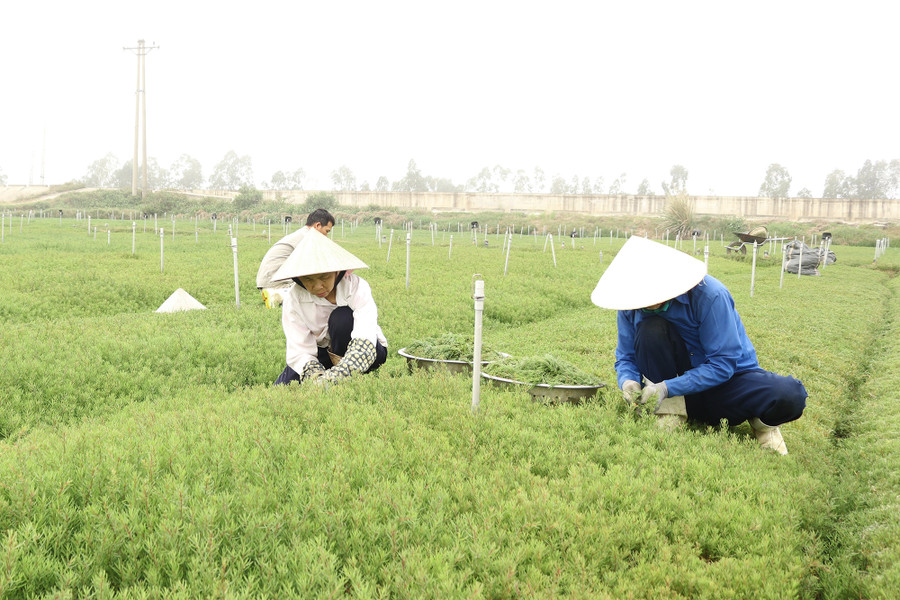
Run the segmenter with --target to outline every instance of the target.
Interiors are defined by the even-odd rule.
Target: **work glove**
[[[346,379],[357,373],[362,373],[368,370],[374,362],[376,357],[376,349],[374,344],[369,340],[362,338],[355,338],[351,340],[345,353],[339,364],[325,371],[323,377],[324,381],[330,384],[337,383]]]
[[[302,370],[300,382],[303,382],[309,380],[318,380],[326,373],[324,366],[319,361],[314,359],[305,364]]]
[[[641,386],[639,382],[632,380],[626,380],[622,386],[622,393],[625,400],[628,404],[632,404],[638,402],[640,398]]]
[[[647,385],[642,389],[641,398],[638,402],[641,404],[646,404],[647,402],[652,400],[654,408],[654,412],[658,409],[664,399],[668,397],[668,391],[665,382],[653,383],[647,380]]]

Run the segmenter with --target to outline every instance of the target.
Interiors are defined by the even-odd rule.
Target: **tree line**
[[[343,165],[333,170],[330,176],[333,191],[468,192],[491,193],[501,192],[567,194],[633,194],[652,197],[660,191],[669,196],[688,191],[688,169],[681,165],[672,165],[668,178],[660,181],[657,188],[646,177],[635,187],[629,187],[627,173],[622,173],[607,184],[605,177],[548,175],[540,168],[512,170],[498,165],[483,168],[463,183],[454,183],[451,179],[424,174],[412,158],[403,176],[393,181],[383,174],[372,184],[366,180],[360,182],[349,166]],[[228,190],[257,189],[251,157],[230,151],[215,166],[211,175],[205,179],[201,163],[187,154],[180,155],[167,170],[152,157],[147,160],[148,186],[153,190],[223,189]],[[853,175],[836,168],[826,176],[821,197],[845,199],[896,198],[900,189],[900,159],[867,161]],[[132,160],[121,164],[112,152],[90,164],[80,182],[87,186],[128,189],[132,183]],[[777,163],[771,163],[766,171],[757,195],[776,199],[791,197],[792,178],[787,168]],[[269,179],[258,184],[261,189],[282,190],[303,190],[307,182],[307,174],[302,167],[275,171]],[[807,198],[813,197],[812,191],[805,187],[795,193],[794,197]],[[6,177],[0,168],[0,185],[6,185]]]

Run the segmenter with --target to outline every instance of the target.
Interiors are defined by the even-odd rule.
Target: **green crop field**
[[[625,236],[557,240],[551,250],[544,236],[513,235],[507,258],[503,236],[488,235],[488,245],[446,225],[435,233],[416,224],[409,248],[402,228],[380,244],[371,224],[335,226],[333,238],[370,265],[358,273],[371,283],[389,346],[389,361],[377,372],[335,387],[271,386],[285,364],[280,311],[265,309],[255,285],[255,271],[270,242],[263,226],[241,222],[236,232],[240,306],[236,305],[233,255],[226,224],[180,220],[161,237],[139,220],[132,253],[132,221],[93,219],[96,236],[83,219],[23,218],[16,214],[0,247],[0,598],[519,598],[894,598],[900,588],[900,395],[900,303],[897,250],[890,249],[873,264],[874,247],[835,245],[836,261],[815,277],[780,276],[780,260],[759,257],[751,296],[751,259],[729,256],[721,242],[712,243],[708,270],[731,289],[764,368],[802,379],[810,395],[805,416],[782,428],[790,453],[786,458],[760,450],[747,424],[730,429],[691,426],[671,434],[626,408],[615,388],[615,314],[592,305],[589,294]],[[553,354],[607,383],[599,397],[579,406],[537,404],[524,392],[482,384],[479,412],[472,414],[472,379],[437,371],[410,371],[395,351],[418,339],[450,332],[472,334],[474,325],[473,278],[485,280],[484,343],[515,356]],[[164,315],[154,311],[180,287],[208,309]]]

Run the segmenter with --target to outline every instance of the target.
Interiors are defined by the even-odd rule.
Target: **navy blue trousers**
[[[346,353],[351,338],[354,322],[352,309],[346,306],[334,308],[329,318],[328,325],[329,336],[331,340],[331,349],[333,353],[342,356]],[[286,367],[273,385],[285,385],[293,381],[299,382],[302,376],[289,366]],[[386,362],[387,350],[380,342],[376,341],[376,357],[374,362],[365,373],[374,371]],[[327,348],[319,347],[317,353],[319,362],[327,369],[331,368],[333,365]]]
[[[779,425],[799,418],[805,408],[807,393],[801,381],[789,376],[781,376],[759,368],[734,374],[731,379],[717,386],[698,393],[685,395],[686,410],[690,419],[717,426],[723,418],[732,426],[754,417],[758,417],[767,425]],[[658,316],[643,319],[638,325],[635,334],[635,352],[637,365],[642,375],[653,382],[668,380],[683,374],[692,368],[689,353],[681,336],[670,322]]]

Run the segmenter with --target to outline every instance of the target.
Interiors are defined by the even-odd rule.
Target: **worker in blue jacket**
[[[748,421],[760,445],[784,455],[788,452],[779,426],[799,418],[804,410],[807,393],[802,383],[793,377],[777,375],[760,368],[753,344],[747,335],[730,293],[722,283],[706,273],[705,263],[671,247],[639,237],[630,237],[599,281],[591,297],[598,306],[618,310],[617,321],[618,336],[615,365],[618,383],[627,401],[642,404],[652,402],[662,427],[672,430],[688,419],[715,425],[724,419],[731,426]]]

